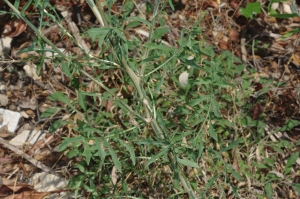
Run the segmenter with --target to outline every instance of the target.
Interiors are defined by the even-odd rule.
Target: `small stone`
[[[6,95],[4,95],[0,94],[0,106],[6,106],[8,103],[8,99]]]
[[[17,106],[14,104],[10,104],[8,108],[8,109],[12,111],[16,111],[17,110]]]
[[[283,78],[284,81],[288,81],[290,79],[288,75],[284,75]]]

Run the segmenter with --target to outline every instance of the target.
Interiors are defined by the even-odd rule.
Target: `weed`
[[[76,90],[77,96],[70,99],[62,92],[56,92],[49,96],[49,100],[62,102],[65,106],[52,108],[45,111],[42,116],[48,117],[59,112],[71,113],[73,120],[59,120],[53,123],[49,130],[53,132],[62,126],[74,135],[64,137],[59,147],[59,151],[65,151],[67,157],[74,160],[72,166],[79,172],[70,179],[69,188],[74,191],[76,197],[87,192],[90,198],[150,198],[204,198],[223,197],[229,193],[239,198],[245,192],[242,184],[251,180],[260,183],[266,182],[264,194],[270,199],[274,191],[271,183],[279,181],[275,174],[270,172],[275,166],[275,156],[271,156],[260,162],[252,161],[254,151],[263,156],[260,150],[265,145],[281,151],[280,145],[288,146],[282,141],[274,146],[267,141],[265,131],[266,126],[262,119],[255,120],[250,117],[249,98],[262,95],[264,91],[256,92],[252,87],[251,73],[246,70],[246,65],[229,51],[224,51],[216,55],[213,47],[198,39],[202,32],[202,28],[198,26],[200,19],[191,26],[184,28],[178,41],[178,49],[163,42],[163,37],[169,31],[160,15],[166,4],[157,0],[155,6],[146,10],[153,13],[151,23],[141,17],[129,17],[134,6],[133,2],[126,2],[123,6],[119,17],[104,12],[100,1],[95,5],[93,1],[87,0],[102,27],[87,30],[88,37],[101,48],[101,52],[95,57],[85,51],[83,61],[64,54],[41,33],[41,26],[48,25],[41,22],[39,28],[35,28],[23,13],[12,7],[16,15],[24,20],[38,35],[40,40],[49,44],[57,55],[52,60],[70,80],[69,86]],[[146,43],[134,36],[130,37],[129,29],[142,23],[150,31]],[[292,166],[299,154],[295,153],[288,160],[283,174],[289,177]],[[117,79],[110,79],[111,83],[103,81],[105,74],[120,74]],[[255,2],[255,8],[249,12],[250,6],[242,12],[251,18],[254,12],[259,13]],[[42,12],[41,17],[45,16],[58,24],[57,16]],[[53,7],[36,0],[35,5],[45,9]],[[182,73],[187,73],[185,85],[178,79]],[[60,25],[61,31],[78,44],[74,38]],[[282,183],[287,183],[299,190],[299,186],[287,179]],[[89,79],[84,82],[79,80],[80,76]],[[42,42],[43,52],[47,50]],[[113,1],[108,1],[108,7]]]

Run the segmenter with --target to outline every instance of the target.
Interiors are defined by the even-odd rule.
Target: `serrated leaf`
[[[93,42],[96,38],[104,37],[103,36],[105,37],[111,29],[112,28],[92,28],[87,31],[88,35],[92,38]]]
[[[85,158],[87,165],[89,165],[92,155],[89,144],[86,142],[84,142],[84,149],[85,147],[83,154],[82,154]]]
[[[113,28],[113,30],[119,37],[120,38],[125,42],[127,41],[126,37],[124,36],[123,32],[122,32],[117,28]]]
[[[296,120],[287,120],[285,124],[280,130],[281,131],[286,131],[290,130],[296,126],[300,124],[300,121]]]
[[[253,162],[253,164],[256,168],[261,169],[269,169],[269,167],[264,164],[260,164],[256,162]]]
[[[269,166],[272,167],[274,166],[274,161],[272,159],[268,158],[264,158],[263,161],[265,163]]]
[[[73,150],[68,151],[67,156],[69,158],[77,157],[78,155],[78,150],[77,149],[73,149]]]
[[[200,158],[202,154],[204,149],[204,146],[203,141],[201,136],[199,145],[198,150],[198,155]]]
[[[169,47],[164,44],[160,43],[161,44],[151,43],[148,43],[144,44],[144,47],[149,48],[149,50],[153,50],[153,49],[165,51],[169,51],[173,50],[173,49]]]
[[[178,135],[174,136],[172,140],[171,139],[171,144],[176,144],[178,141],[182,141],[182,138],[186,137],[195,132],[191,131],[187,131],[189,132],[184,132]]]
[[[78,93],[78,102],[81,108],[82,108],[85,112],[87,107],[86,106],[86,101],[85,96],[80,90]]]
[[[78,170],[82,173],[84,173],[86,170],[86,164],[84,162],[80,162],[76,164],[75,163],[74,168],[80,169]]]
[[[226,147],[222,147],[220,151],[220,153],[224,152],[237,147],[239,143],[240,143],[244,140],[241,138],[237,140],[235,140],[229,144],[230,145]]]
[[[97,149],[97,153],[95,155],[99,156],[101,159],[105,159],[106,155],[107,155],[104,150],[102,144],[99,140],[100,139],[95,139],[95,145]]]
[[[152,24],[148,21],[139,17],[129,17],[125,19],[127,20],[126,21],[138,22],[142,22],[141,23],[150,27],[151,25]],[[125,27],[128,28],[128,27],[129,26]]]
[[[135,21],[131,21],[131,23],[130,21],[126,27],[126,29],[128,29],[136,27],[141,25],[141,22]]]
[[[271,183],[267,183],[265,186],[265,190],[266,196],[268,199],[272,199],[273,194],[273,190],[272,185]]]
[[[84,138],[81,136],[77,136],[79,137],[68,138],[64,137],[64,141],[62,141],[62,142],[59,146],[58,150],[59,152],[63,151],[68,148],[69,144],[73,143],[74,142],[83,141]]]
[[[246,6],[246,8],[241,8],[241,14],[246,17],[249,18],[253,18],[253,15],[260,14],[261,12],[261,6],[259,2],[254,2],[252,3],[248,3]]]
[[[57,107],[53,107],[55,108],[49,108],[44,111],[41,115],[40,117],[42,118],[46,118],[50,117],[58,111],[60,109]]]
[[[61,67],[63,72],[67,77],[71,78],[72,76],[70,69],[70,62],[65,62],[67,61],[63,62]]]
[[[158,27],[160,28],[156,28],[153,35],[152,39],[161,39],[163,35],[167,33],[169,30],[169,28],[167,27]]]
[[[183,159],[177,158],[178,163],[182,164],[182,165],[196,168],[200,168],[198,164],[195,162],[187,159]]]
[[[119,141],[127,150],[128,152],[129,150],[131,160],[132,160],[133,165],[137,164],[136,163],[136,159],[134,151],[134,148],[122,140],[119,139]]]
[[[167,153],[169,149],[169,147],[165,147],[167,148],[164,148],[158,153],[151,157],[151,159],[147,161],[146,166],[147,167],[154,162],[159,158]]]
[[[217,135],[214,128],[212,123],[211,122],[210,120],[209,124],[210,122],[209,126],[209,130],[208,131],[210,136],[216,141],[218,141]]]
[[[115,152],[107,141],[104,139],[103,142],[106,147],[107,147],[110,154],[112,158],[112,160],[114,164],[115,167],[116,165],[117,170],[121,173],[122,173],[121,164]]]
[[[193,106],[191,107],[198,105],[202,102],[206,100],[209,100],[210,98],[210,96],[208,95],[200,95],[199,98],[191,100],[189,103],[189,106]]]
[[[101,156],[100,157],[99,169],[100,168],[102,168],[103,164],[104,164],[105,158],[107,155],[107,154],[103,148],[102,144],[103,146],[102,142],[99,141],[101,140],[96,139],[95,142],[98,152],[97,150],[97,155]]]
[[[98,39],[98,46],[101,47],[102,47],[104,41],[107,36],[107,34],[103,34],[99,36]]]
[[[71,102],[70,104],[70,100],[67,96],[60,92],[56,92],[54,93],[49,96],[48,97],[49,100],[54,101],[60,101],[72,107]]]
[[[209,179],[205,186],[205,192],[207,192],[207,190],[211,189],[215,183],[215,182],[219,177],[221,174],[221,172],[218,173],[214,176],[210,178]]]
[[[162,140],[160,141],[156,141],[148,139],[144,139],[146,140],[142,140],[137,143],[140,145],[142,144],[147,145],[158,145],[156,146],[168,144],[167,142]]]
[[[62,126],[68,123],[69,122],[64,121],[60,119],[58,120],[57,120],[51,125],[49,129],[49,133],[52,133],[58,129]]]
[[[233,176],[233,177],[239,181],[243,181],[243,179],[239,174],[239,173],[232,169],[231,168],[231,172]]]
[[[297,152],[295,153],[288,158],[287,163],[285,167],[284,172],[285,175],[289,173],[290,172],[293,165],[295,163],[299,156],[299,152]]]
[[[157,110],[156,113],[157,117],[157,121],[161,129],[165,136],[167,135],[167,130],[165,124],[165,120],[164,122],[163,117],[159,110]],[[155,125],[154,126],[155,128]]]
[[[300,184],[298,183],[293,183],[292,186],[295,191],[300,195]]]

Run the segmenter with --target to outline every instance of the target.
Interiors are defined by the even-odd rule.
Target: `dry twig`
[[[50,172],[51,170],[50,168],[38,161],[28,155],[16,147],[10,144],[5,140],[1,138],[0,139],[0,144],[4,145],[4,146],[12,151],[18,155],[23,157],[35,166],[39,168],[45,172]]]

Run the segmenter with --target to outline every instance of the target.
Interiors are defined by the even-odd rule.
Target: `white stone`
[[[52,174],[50,174],[46,172],[41,172],[43,173],[37,173],[32,177],[32,181],[34,188],[34,190],[41,192],[47,192],[59,190],[67,187],[68,181],[65,179]]]
[[[0,124],[0,128],[5,125],[9,126],[8,127],[8,131],[11,133],[14,133],[17,128],[20,117],[21,119],[21,114],[18,112],[16,112],[4,109],[0,109],[0,115],[2,115],[3,119],[3,120]]]

